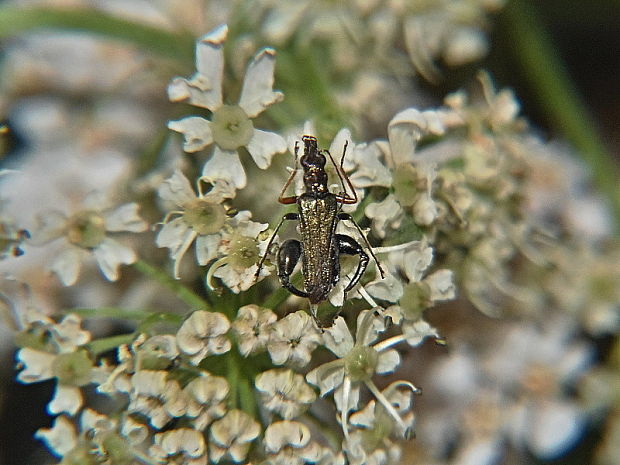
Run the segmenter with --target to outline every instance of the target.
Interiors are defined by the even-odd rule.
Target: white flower
[[[305,425],[301,423],[293,421],[279,421],[271,424],[266,428],[264,441],[266,451],[269,455],[268,462],[277,465],[303,465],[307,463],[318,463],[323,452],[321,447],[316,443],[311,441],[311,434],[309,428]]]
[[[304,411],[315,401],[316,397],[314,391],[305,381],[303,376],[288,369],[273,369],[261,373],[256,377],[255,384],[256,388],[261,394],[262,401],[265,408],[280,415],[284,420],[289,420],[299,416]]]
[[[338,316],[333,327],[325,329],[323,336],[325,346],[339,358],[324,364],[310,371],[306,377],[307,381],[319,387],[321,398],[334,390],[334,398],[337,408],[342,414],[342,425],[345,437],[348,437],[348,415],[349,411],[356,408],[359,400],[361,383],[366,385],[373,394],[387,409],[393,416],[395,421],[402,425],[403,421],[389,406],[389,402],[378,389],[371,378],[376,374],[386,374],[394,371],[400,363],[400,357],[397,351],[390,348],[403,340],[398,336],[373,344],[381,332],[385,331],[385,321],[381,316],[377,315],[371,310],[364,310],[358,315],[355,341],[343,318]],[[407,385],[414,391],[418,391],[411,383]]]
[[[77,444],[78,437],[74,424],[66,417],[61,415],[56,418],[52,428],[41,428],[36,432],[35,437],[44,440],[51,451],[59,457],[63,457],[73,450]]]
[[[210,439],[209,444],[209,456],[212,461],[217,463],[226,458],[228,458],[238,463],[244,460],[248,452],[252,441],[256,439],[260,433],[260,426],[258,422],[245,413],[239,410],[231,410],[221,419],[214,422],[211,426],[209,434]]]
[[[307,365],[310,361],[312,352],[321,342],[321,337],[311,317],[305,311],[297,311],[286,316],[274,324],[272,333],[267,346],[269,353],[274,364],[279,365],[287,364],[298,367]]]
[[[375,235],[381,238],[385,237],[388,230],[398,230],[402,222],[404,211],[393,194],[388,194],[383,201],[371,203],[365,207],[364,213],[367,217],[372,220],[372,230]]]
[[[359,428],[350,433],[343,445],[351,464],[367,464],[398,463],[400,456],[400,447],[392,440],[392,436],[398,439],[411,437],[413,429],[414,417],[411,411],[411,391],[405,392],[397,388],[404,386],[411,390],[410,383],[396,381],[381,392],[388,403],[381,403],[377,404],[375,400],[371,400],[363,409],[352,414],[350,418],[351,424]],[[394,422],[395,417],[402,418],[402,422]],[[386,405],[392,410],[386,411]]]
[[[387,314],[398,325],[402,319],[417,321],[421,316],[423,310],[432,306],[435,302],[453,299],[456,293],[452,271],[445,269],[439,270],[428,276],[423,276],[433,261],[433,250],[425,237],[422,241],[415,241],[400,245],[375,249],[376,253],[388,253],[387,258],[384,262],[387,268],[386,279],[377,279],[367,284],[365,288],[372,296],[390,302],[399,302],[399,306],[391,306]],[[403,275],[409,281],[405,283],[401,282]]]
[[[208,461],[207,452],[207,447],[203,435],[198,431],[187,428],[179,428],[154,435],[154,444],[150,447],[149,452],[159,463],[170,465],[206,465]]]
[[[236,337],[237,346],[239,351],[244,357],[265,350],[270,337],[272,325],[277,321],[277,315],[269,309],[250,304],[239,308],[237,316],[232,324],[232,330]]]
[[[151,424],[154,428],[161,429],[171,418],[182,416],[185,412],[187,405],[187,400],[177,381],[173,380],[167,380],[168,371],[139,370],[131,378],[130,402],[127,410],[130,412],[136,412],[141,413],[149,418]]]
[[[203,311],[195,311],[190,316],[181,326],[177,334],[177,343],[180,350],[184,353],[190,356],[190,362],[197,366],[203,359],[209,355],[219,355],[227,352],[231,349],[231,344],[226,334],[230,328],[230,323],[226,317],[219,313]]]
[[[99,194],[92,194],[84,200],[83,209],[68,217],[58,211],[51,211],[44,215],[39,215],[40,229],[33,239],[35,243],[42,244],[59,239],[64,239],[63,248],[50,265],[50,269],[57,274],[65,286],[73,285],[77,281],[82,260],[92,254],[97,262],[101,271],[108,280],[115,281],[119,278],[118,267],[122,264],[130,264],[135,262],[137,258],[135,252],[130,248],[107,236],[107,232],[141,232],[147,229],[147,224],[138,216],[138,205],[134,203],[125,204],[113,209],[108,207]]]
[[[217,182],[208,193],[202,194],[199,180],[198,188],[199,194],[195,194],[188,179],[178,170],[159,187],[158,194],[164,200],[174,203],[180,210],[171,211],[167,214],[163,226],[156,239],[157,246],[169,248],[171,257],[174,261],[174,275],[178,280],[180,261],[193,242],[196,241],[196,257],[198,264],[205,265],[217,256],[219,242],[224,228],[230,221],[226,209],[222,204],[225,199],[233,197],[235,193],[227,189],[227,185]],[[174,220],[169,220],[170,215],[179,215]]]
[[[192,418],[192,423],[197,430],[202,431],[215,419],[222,417],[226,411],[226,407],[224,400],[228,397],[229,389],[228,383],[225,378],[212,375],[204,371],[202,374],[188,383],[184,390],[188,395],[188,399],[187,416]]]
[[[235,293],[247,290],[257,282],[256,273],[260,259],[265,254],[269,239],[268,235],[260,235],[268,228],[268,224],[258,223],[250,220],[251,215],[250,211],[241,211],[234,217],[230,219],[229,226],[223,233],[218,244],[218,255],[223,257],[212,264],[206,276],[206,283],[212,290],[216,287],[212,284],[213,277],[220,278],[229,289]],[[270,274],[268,267],[263,267],[259,276],[266,276]]]
[[[197,72],[191,79],[175,78],[167,89],[171,101],[187,101],[191,104],[212,111],[211,121],[197,116],[188,117],[175,121],[169,121],[168,128],[183,133],[185,139],[184,150],[188,152],[196,152],[214,143],[215,147],[212,155],[203,168],[203,178],[209,182],[224,181],[237,190],[246,186],[246,176],[237,150],[244,145],[260,169],[269,167],[273,154],[284,152],[286,148],[285,140],[277,134],[255,129],[251,119],[263,112],[270,105],[283,99],[283,94],[272,90],[275,61],[275,50],[267,48],[258,53],[248,66],[238,105],[224,105],[222,97],[222,84],[224,68],[224,58],[223,47],[227,34],[227,26],[223,25],[202,37],[196,46],[196,62]]]
[[[81,329],[81,320],[76,314],[69,314],[60,323],[54,324],[50,319],[34,321],[26,326],[43,331],[40,337],[43,343],[41,348],[50,350],[41,350],[30,347],[24,347],[18,351],[17,358],[22,369],[18,376],[18,380],[24,383],[31,383],[56,378],[57,382],[54,396],[48,405],[48,411],[53,414],[66,413],[74,416],[84,403],[80,387],[90,383],[94,372],[92,362],[86,351],[78,348],[90,340],[90,332]]]

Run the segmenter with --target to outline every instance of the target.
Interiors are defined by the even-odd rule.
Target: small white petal
[[[35,437],[44,440],[51,451],[59,457],[62,457],[76,447],[77,443],[77,434],[74,426],[69,419],[64,416],[59,416],[56,419],[52,428],[44,428],[40,429],[35,433]]]
[[[248,66],[244,80],[240,98],[239,105],[246,113],[250,118],[254,118],[272,104],[282,100],[283,94],[277,91],[273,91],[275,60],[275,51],[270,48],[266,48],[257,55]]]
[[[183,134],[184,138],[183,148],[185,152],[191,153],[199,151],[213,143],[212,131],[210,126],[211,122],[203,118],[194,116],[190,116],[179,120],[173,120],[169,121],[167,127],[172,130]]]
[[[404,268],[405,273],[410,282],[420,282],[425,271],[430,265],[433,259],[433,251],[432,247],[427,246],[425,241],[422,241],[419,246],[405,252],[403,256]]]
[[[181,216],[163,225],[163,226],[156,238],[156,245],[161,248],[169,248],[171,257],[174,259],[181,259],[178,255],[183,245],[189,238],[195,234],[191,228],[187,224]]]
[[[380,279],[373,281],[365,286],[365,288],[369,294],[379,299],[385,300],[389,302],[397,302],[402,297],[404,288],[401,281],[391,274],[388,274],[384,279]]]
[[[77,280],[81,265],[81,257],[82,251],[78,248],[70,245],[60,253],[53,261],[50,268],[53,272],[57,274],[64,286],[72,286]]]
[[[17,353],[17,358],[20,363],[24,365],[24,369],[18,374],[17,379],[23,383],[30,383],[42,381],[49,379],[53,377],[52,369],[52,365],[56,355],[26,347],[21,349]]]
[[[384,352],[380,353],[376,369],[376,373],[380,374],[384,374],[393,372],[397,368],[400,363],[400,356],[397,351],[392,349]]]
[[[354,343],[353,337],[351,334],[345,321],[342,317],[338,317],[330,328],[326,328],[323,333],[323,337],[324,345],[338,357],[343,358],[353,349]]]
[[[224,65],[224,56],[222,46],[227,36],[227,27],[222,25],[201,38],[196,47],[196,63],[197,73],[189,80],[181,78],[175,78],[168,87],[168,95],[171,101],[179,101],[188,100],[191,104],[214,111],[222,105],[222,81]]]
[[[414,322],[406,320],[402,325],[402,332],[409,344],[414,347],[422,343],[425,338],[430,337],[437,338],[439,335],[436,329],[423,320],[418,320]]]
[[[141,232],[146,230],[147,224],[138,214],[139,205],[136,203],[129,203],[121,206],[111,212],[104,215],[105,221],[105,226],[107,231],[117,232],[120,231]]]
[[[237,151],[224,150],[216,145],[213,153],[209,160],[204,165],[201,178],[205,181],[214,184],[219,181],[223,181],[231,185],[236,189],[241,189],[245,187],[247,182],[246,175],[238,155]]]
[[[172,202],[181,207],[195,200],[197,197],[187,177],[179,170],[175,170],[172,176],[164,181],[158,188],[158,194],[163,200]]]
[[[114,240],[107,237],[98,247],[94,249],[94,255],[102,272],[109,281],[116,281],[118,278],[118,267],[122,264],[130,264],[135,262],[137,257],[134,251],[130,248],[121,244]]]
[[[279,451],[284,447],[289,445],[297,449],[305,446],[311,441],[311,433],[307,426],[301,423],[294,421],[280,421],[270,424],[265,431],[265,447],[268,453],[275,453]]]
[[[54,210],[46,212],[45,214],[38,214],[36,218],[37,224],[37,229],[32,238],[31,242],[36,245],[41,245],[58,238],[62,236],[67,223],[67,217],[61,212]]]
[[[196,252],[197,262],[201,265],[206,265],[212,260],[217,257],[218,248],[221,238],[219,234],[212,234],[208,235],[199,235],[196,240]]]
[[[265,169],[271,164],[271,159],[275,153],[282,153],[286,151],[287,147],[285,139],[276,133],[255,129],[252,137],[248,143],[247,148],[250,154],[260,169]]]
[[[66,413],[72,416],[76,414],[83,404],[83,397],[80,388],[72,386],[57,384],[54,397],[47,407],[50,414],[56,415],[62,413]]]
[[[344,379],[344,362],[340,360],[330,362],[326,363],[312,370],[306,375],[306,379],[309,383],[319,387],[320,389],[320,397],[324,396],[342,384]]]
[[[450,300],[455,298],[456,294],[456,288],[453,277],[453,271],[446,269],[442,269],[433,273],[424,279],[424,280],[429,286],[431,290],[431,301],[437,301]]]

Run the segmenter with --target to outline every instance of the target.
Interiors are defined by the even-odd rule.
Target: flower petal
[[[27,347],[20,349],[17,353],[17,359],[24,367],[22,371],[18,374],[17,379],[23,383],[30,383],[42,381],[49,379],[53,377],[52,366],[54,360],[56,356],[47,352],[40,351]]]
[[[55,415],[62,413],[67,413],[72,416],[76,414],[83,404],[83,399],[81,391],[79,387],[57,384],[54,397],[47,407],[49,413]]]
[[[250,154],[260,169],[265,169],[271,164],[271,159],[275,153],[282,153],[286,151],[287,147],[285,139],[276,133],[255,129],[252,137],[248,143],[247,148]]]
[[[41,428],[35,433],[35,437],[39,439],[43,439],[52,452],[59,457],[62,457],[70,452],[77,444],[77,434],[74,426],[68,418],[64,416],[59,416],[56,419],[52,428]]]
[[[272,104],[282,100],[284,96],[281,92],[272,90],[274,79],[275,57],[275,51],[270,48],[265,48],[252,60],[247,69],[239,102],[239,106],[243,109],[250,118],[255,117]]]
[[[218,246],[221,238],[219,234],[212,234],[208,235],[202,235],[197,237],[196,242],[196,256],[198,264],[203,266],[210,262],[213,259],[217,257],[218,250]]]
[[[219,181],[227,182],[228,184],[233,186],[237,189],[241,189],[245,187],[247,182],[245,171],[236,151],[223,150],[216,145],[212,156],[204,165],[202,173],[202,179],[206,182],[214,184]]]
[[[98,247],[94,249],[94,255],[102,272],[109,281],[116,281],[118,278],[118,268],[120,264],[130,264],[136,261],[137,257],[134,251],[130,248],[121,244],[114,240],[107,237]]]
[[[182,78],[175,78],[168,87],[168,95],[171,101],[177,102],[187,100],[194,105],[214,111],[222,105],[222,82],[224,63],[223,45],[227,35],[227,25],[222,25],[201,38],[196,48],[196,63],[197,73],[189,80]]]
[[[57,274],[64,286],[72,286],[77,280],[81,264],[81,255],[82,251],[78,248],[73,246],[69,246],[59,254],[53,261],[50,268],[53,272]]]
[[[185,152],[193,153],[199,151],[212,144],[213,140],[211,128],[211,122],[203,118],[194,116],[190,116],[182,119],[169,121],[167,127],[172,130],[183,134],[184,138],[183,148]]]
[[[196,195],[186,176],[179,170],[175,170],[172,176],[164,181],[158,188],[158,196],[164,200],[172,202],[181,207],[182,206],[196,199]]]
[[[106,230],[114,232],[120,231],[141,232],[146,230],[147,224],[138,214],[139,205],[136,203],[127,203],[104,215]]]
[[[376,369],[376,373],[381,374],[391,373],[397,368],[400,363],[400,356],[396,350],[391,349],[384,352],[380,353]]]

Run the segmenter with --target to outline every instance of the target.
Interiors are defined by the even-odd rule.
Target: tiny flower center
[[[229,263],[234,267],[243,269],[248,268],[258,262],[259,256],[259,250],[255,239],[250,237],[239,235],[234,235],[230,243]]]
[[[183,214],[183,219],[197,234],[204,235],[217,233],[223,226],[227,217],[225,208],[222,205],[210,203],[202,199],[196,199],[189,204],[185,206],[185,210]]]
[[[352,382],[369,380],[375,373],[378,362],[378,352],[371,347],[360,346],[356,346],[345,356],[345,370]]]
[[[392,432],[393,428],[393,421],[380,412],[375,412],[375,421],[372,428],[367,429],[363,431],[363,445],[364,449],[367,453],[371,453],[377,449]],[[375,408],[379,410],[379,407]]]
[[[418,185],[418,177],[415,168],[411,165],[404,165],[404,164],[397,167],[394,171],[394,181],[393,179],[394,194],[398,202],[403,206],[412,206],[415,200],[415,197],[419,190]]]
[[[101,244],[105,238],[105,219],[99,214],[92,211],[86,211],[78,214],[71,219],[67,231],[67,238],[71,243],[80,247],[90,249],[95,248]]]
[[[77,352],[61,354],[54,359],[52,367],[52,373],[58,380],[60,384],[75,386],[82,386],[88,384],[91,380],[91,370],[93,366],[91,361],[84,350],[78,350]]]
[[[241,107],[237,105],[224,105],[217,109],[213,114],[211,127],[214,141],[220,148],[228,150],[233,150],[246,145],[252,137],[254,129],[252,121]]]
[[[424,310],[428,308],[432,305],[431,296],[431,290],[429,284],[422,282],[417,282],[413,283],[409,283],[404,287],[403,294],[400,300],[400,305],[406,320],[416,321],[421,317]]]
[[[64,455],[63,458],[62,463],[68,465],[94,465],[98,463],[97,458],[91,453],[91,444],[86,441],[80,441],[78,445]]]
[[[115,433],[110,433],[105,436],[102,444],[106,454],[110,461],[110,463],[127,464],[131,464],[134,458],[135,458],[126,439]]]

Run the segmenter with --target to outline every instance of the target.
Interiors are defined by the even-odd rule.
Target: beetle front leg
[[[303,248],[300,241],[293,239],[288,239],[283,242],[279,249],[277,254],[278,276],[283,287],[288,290],[293,294],[302,297],[307,298],[310,296],[307,292],[297,289],[289,280],[289,279],[303,252]]]
[[[339,254],[355,255],[359,255],[359,263],[354,275],[349,283],[344,290],[345,294],[349,291],[358,283],[366,269],[369,261],[369,256],[364,251],[362,247],[354,239],[347,235],[337,234],[336,239],[338,246]]]
[[[270,239],[267,245],[265,253],[259,261],[257,269],[255,273],[255,280],[258,279],[260,272],[269,253],[272,244],[278,232],[282,226],[285,221],[299,220],[299,214],[292,212],[284,215],[281,219]]]

